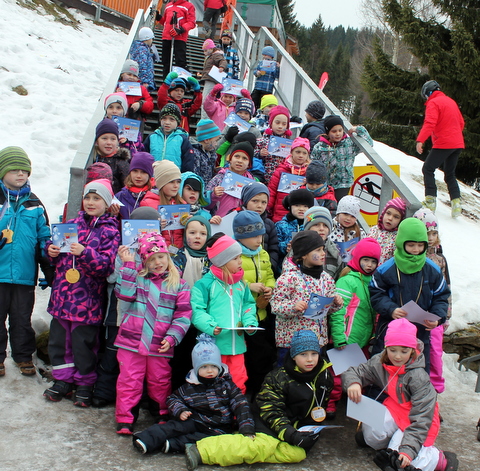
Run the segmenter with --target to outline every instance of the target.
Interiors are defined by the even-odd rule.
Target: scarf
[[[326,182],[323,184],[318,188],[314,190],[310,190],[306,184],[305,187],[308,191],[309,191],[313,193],[314,197],[317,197],[322,196],[328,192],[328,185]]]
[[[259,254],[263,248],[261,244],[256,250],[252,250],[248,248],[245,246],[240,242],[240,243],[242,250],[242,255],[248,256],[249,257],[253,257]]]
[[[204,267],[204,263],[205,257],[200,257],[192,256],[189,251],[186,250],[185,253],[186,260],[186,264],[183,272],[182,277],[188,284],[191,288],[202,276]]]
[[[323,265],[312,267],[313,268],[305,267],[303,263],[298,265],[298,267],[303,274],[310,276],[314,278],[319,279],[323,271]]]
[[[210,269],[213,275],[217,278],[223,282],[228,285],[237,283],[237,282],[241,281],[244,275],[244,273],[243,269],[240,269],[237,273],[233,274],[231,274],[231,278],[233,278],[233,282],[231,283],[227,280],[224,279],[224,274],[221,268],[212,265]]]

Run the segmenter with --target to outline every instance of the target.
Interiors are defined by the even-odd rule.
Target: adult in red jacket
[[[157,15],[160,24],[164,26],[162,34],[162,58],[164,78],[170,71],[170,66],[172,42],[173,40],[174,56],[174,60],[171,64],[187,69],[186,50],[186,43],[188,36],[188,31],[196,27],[196,18],[195,7],[187,0],[171,0],[166,6],[162,16]]]
[[[215,41],[215,36],[217,24],[219,18],[221,14],[221,10],[225,5],[224,0],[204,0],[204,9],[203,26],[205,33],[205,38],[209,38]]]
[[[461,151],[465,147],[463,135],[464,119],[456,102],[441,91],[439,84],[432,80],[425,83],[422,88],[421,94],[426,102],[425,120],[417,139],[416,149],[419,154],[423,154],[423,145],[430,136],[432,140],[432,148],[425,161],[422,170],[424,176],[425,194],[425,200],[424,205],[434,212],[436,208],[437,188],[435,182],[434,171],[443,164],[444,180],[447,185],[451,201],[452,211],[452,216],[457,217],[461,214],[460,191],[455,174],[456,167]]]

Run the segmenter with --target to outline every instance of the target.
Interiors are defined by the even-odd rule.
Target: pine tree
[[[297,33],[300,26],[299,22],[296,19],[296,15],[294,12],[295,0],[278,0],[278,4],[280,12],[284,25],[286,33],[295,36]]]

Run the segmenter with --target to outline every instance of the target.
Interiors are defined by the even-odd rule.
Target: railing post
[[[98,0],[96,3],[96,8],[95,21],[99,21],[101,16],[101,12],[102,8],[103,0]]]

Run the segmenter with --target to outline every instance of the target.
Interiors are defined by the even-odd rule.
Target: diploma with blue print
[[[142,237],[145,233],[152,232],[160,233],[160,224],[159,220],[136,220],[126,219],[122,221],[121,232],[122,244],[127,246],[130,248],[138,248],[138,239]]]
[[[241,194],[242,188],[246,185],[253,182],[254,180],[240,175],[227,170],[223,179],[221,185],[224,189],[225,193],[236,198],[240,198]]]
[[[112,116],[112,120],[117,124],[119,131],[119,138],[126,138],[128,141],[135,142],[137,141],[140,130],[141,122],[137,120],[115,116]]]
[[[349,241],[343,242],[335,242],[339,250],[341,258],[344,263],[348,263],[352,258],[352,251],[355,247],[359,241],[358,237],[354,238]]]
[[[268,148],[268,152],[272,155],[274,155],[286,158],[290,154],[291,146],[293,142],[291,139],[283,138],[275,136],[272,136],[269,141]]]
[[[272,60],[262,60],[260,64],[260,69],[266,72],[274,72],[276,68],[276,61]]]
[[[312,319],[320,320],[327,315],[328,311],[333,303],[333,297],[325,297],[315,293],[311,293],[310,298],[308,302],[308,306],[303,315],[305,317]]]
[[[237,96],[242,96],[241,90],[244,89],[243,81],[235,79],[225,78],[222,82],[224,88],[221,92],[221,93],[234,95]]]
[[[69,224],[70,223],[56,223],[51,225],[52,235],[52,243],[60,248],[60,253],[70,253],[72,243],[78,243],[78,228],[77,224],[73,223]]]
[[[285,193],[289,193],[294,190],[298,189],[301,186],[305,184],[305,177],[303,176],[295,175],[288,173],[283,172],[281,175],[277,190],[279,192]]]
[[[161,229],[163,230],[167,230],[184,229],[185,224],[187,221],[190,214],[190,205],[181,204],[179,205],[174,205],[158,206],[158,211],[162,220],[166,220],[167,222],[166,226]]]
[[[227,117],[224,122],[226,124],[231,127],[232,126],[236,126],[239,128],[239,132],[244,132],[249,130],[251,126],[248,122],[239,117],[236,113],[232,112]]]
[[[142,96],[142,93],[141,86],[140,82],[119,82],[118,84],[118,88],[127,95],[132,96]]]
[[[172,68],[172,72],[176,72],[178,74],[178,78],[189,79],[187,78],[193,75],[190,72],[183,68],[178,66],[173,66]]]

